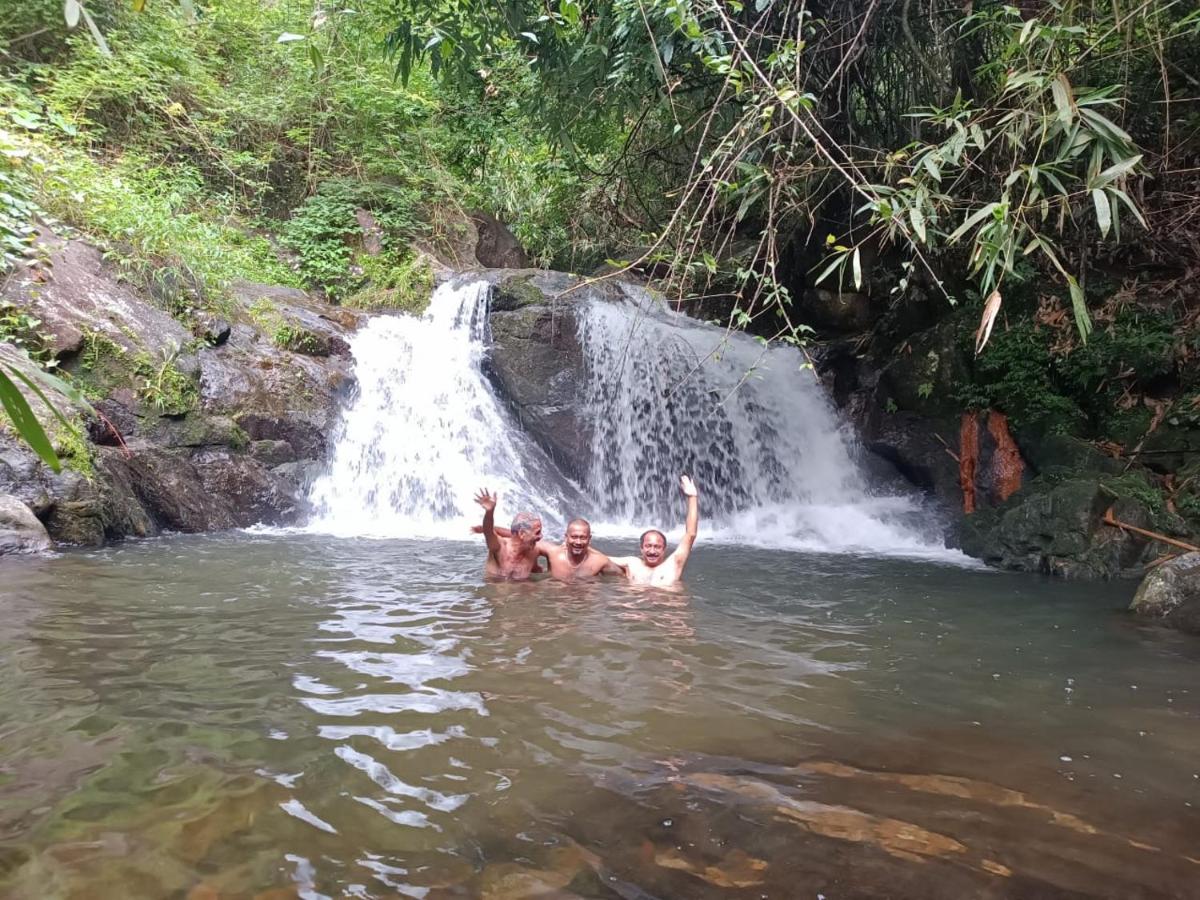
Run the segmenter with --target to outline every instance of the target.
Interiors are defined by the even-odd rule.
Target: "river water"
[[[618,583],[481,585],[479,542],[345,539],[311,534],[238,534],[157,539],[40,559],[4,560],[0,636],[0,896],[16,898],[553,897],[994,898],[1200,897],[1200,642],[1137,624],[1123,613],[1132,585],[1071,585],[934,563],[698,544],[681,592],[638,591]]]

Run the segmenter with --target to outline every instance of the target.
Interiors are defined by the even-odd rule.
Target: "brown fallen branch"
[[[1112,508],[1110,506],[1106,511],[1102,521],[1106,524],[1123,530],[1141,535],[1162,543],[1177,547],[1193,552],[1200,552],[1200,547],[1151,531],[1134,526],[1117,520],[1113,514]]]

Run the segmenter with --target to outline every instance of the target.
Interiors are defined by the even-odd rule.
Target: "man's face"
[[[577,523],[569,526],[566,532],[565,542],[570,555],[578,559],[587,555],[590,543],[590,528],[586,525]]]
[[[642,558],[646,565],[653,567],[661,563],[665,554],[666,544],[664,538],[656,532],[645,536],[642,541],[641,548]]]
[[[516,533],[522,545],[527,546],[532,546],[542,539],[542,535],[543,527],[540,519],[534,519],[529,528]]]

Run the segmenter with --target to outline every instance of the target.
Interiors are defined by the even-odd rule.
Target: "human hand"
[[[685,496],[692,497],[698,496],[698,491],[692,479],[687,475],[680,475],[680,487],[682,492]]]
[[[493,494],[489,493],[487,489],[481,489],[477,494],[474,499],[484,510],[489,512],[494,511],[497,503],[498,496]]]

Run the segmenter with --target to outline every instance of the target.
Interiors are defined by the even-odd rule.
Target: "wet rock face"
[[[582,479],[589,469],[592,452],[592,429],[582,415],[586,398],[587,378],[586,363],[578,336],[577,305],[589,299],[611,300],[619,296],[622,288],[610,282],[578,289],[581,279],[561,273],[540,271],[499,272],[495,278],[489,316],[491,347],[485,370],[525,431],[541,445],[561,469],[572,478]]]
[[[1189,553],[1157,566],[1147,574],[1138,589],[1130,608],[1135,613],[1189,633],[1200,634],[1200,553]]]
[[[995,509],[986,509],[964,518],[956,532],[962,551],[993,566],[1014,571],[1038,572],[1071,579],[1106,579],[1139,574],[1144,564],[1158,555],[1160,546],[1144,538],[1104,523],[1105,512],[1111,508],[1116,519],[1139,528],[1151,528],[1151,513],[1139,500],[1117,494],[1094,477],[1085,476],[1062,480],[1040,477]]]
[[[233,309],[227,319],[200,314],[190,331],[155,304],[153,288],[143,293],[117,281],[93,246],[43,235],[51,264],[6,285],[0,300],[27,309],[51,328],[53,348],[66,368],[84,379],[90,373],[79,355],[86,334],[96,331],[109,341],[103,379],[89,381],[94,413],[80,413],[80,435],[51,431],[61,454],[70,441],[86,442],[86,463],[55,474],[24,445],[0,429],[0,494],[9,495],[51,539],[64,544],[99,545],[111,540],[170,531],[192,532],[295,521],[300,514],[307,485],[327,454],[330,430],[352,385],[349,339],[362,316],[323,303],[296,289],[248,283],[232,284]],[[8,345],[0,344],[0,361],[21,367],[34,365]],[[159,380],[169,366],[179,395],[164,403]],[[72,413],[70,400],[50,392],[54,407]],[[54,420],[36,399],[31,402],[44,424]]]
[[[50,548],[51,542],[46,529],[25,503],[10,494],[0,494],[0,556],[15,553],[31,553],[44,552]]]
[[[490,268],[501,268],[520,269],[530,265],[530,260],[523,247],[505,224],[491,214],[476,210],[470,215],[477,229],[478,239],[474,253],[478,263]]]

